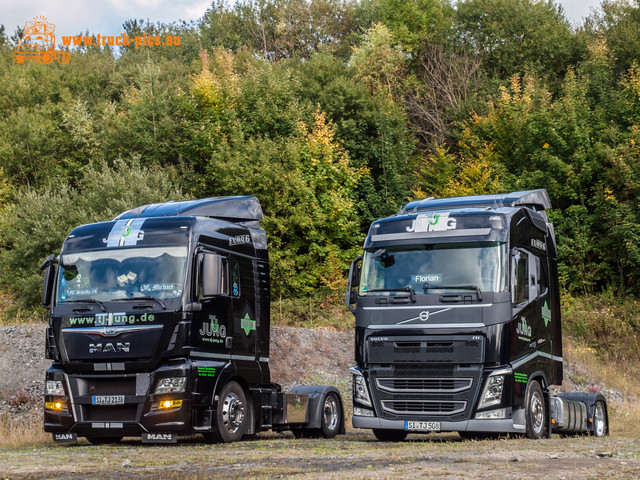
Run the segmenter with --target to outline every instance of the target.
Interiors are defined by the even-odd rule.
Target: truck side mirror
[[[204,297],[210,297],[220,295],[226,295],[228,290],[227,285],[228,285],[227,264],[226,259],[219,255],[211,253],[204,253],[202,256],[201,278],[202,282],[202,293]]]
[[[56,263],[56,257],[52,254],[44,261],[40,268],[42,270],[44,270],[44,278],[42,294],[42,305],[45,307],[50,307],[54,286]]]
[[[353,312],[356,312],[353,306],[357,301],[357,293],[355,289],[359,286],[360,274],[360,269],[358,263],[362,260],[362,256],[359,256],[352,262],[350,268],[348,277],[347,288],[345,299],[345,302],[348,308]]]

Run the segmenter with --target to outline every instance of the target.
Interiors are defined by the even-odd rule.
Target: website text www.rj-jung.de
[[[83,36],[79,35],[73,36],[62,36],[62,42],[64,46],[128,46],[132,45],[137,49],[146,46],[180,46],[180,36],[171,36],[149,35],[145,34],[138,36],[130,36],[124,33],[118,36],[110,35],[99,35]]]

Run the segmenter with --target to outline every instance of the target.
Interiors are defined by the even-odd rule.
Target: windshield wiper
[[[374,292],[405,292],[403,291],[409,292],[409,299],[410,297],[412,303],[416,302],[415,292],[411,287],[407,286],[408,287],[389,289],[377,289],[367,290],[367,293]]]
[[[94,299],[79,299],[77,300],[65,300],[58,303],[94,303],[100,306],[102,312],[105,312],[106,310],[103,303],[101,301]]]
[[[114,299],[110,301],[138,301],[151,300],[157,302],[165,311],[167,308],[164,302],[160,299],[156,297],[150,296],[139,296],[141,297],[122,298]]]
[[[426,282],[423,286],[425,293],[430,289],[445,289],[453,290],[457,289],[462,290],[471,290],[475,291],[479,302],[483,300],[481,291],[479,287],[474,285],[461,285],[457,286],[451,285],[430,285]]]

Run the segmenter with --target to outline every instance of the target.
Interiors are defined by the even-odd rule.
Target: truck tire
[[[376,438],[380,441],[389,442],[399,442],[404,440],[407,436],[407,432],[402,430],[393,430],[377,429],[373,429],[373,433]]]
[[[547,430],[547,413],[543,393],[540,384],[536,381],[531,381],[528,386],[525,397],[526,437],[532,439],[540,439],[546,436]]]
[[[328,393],[324,400],[321,425],[321,433],[324,438],[334,438],[338,432],[342,423],[342,412],[339,400],[335,393]]]
[[[248,406],[245,393],[242,387],[236,381],[229,381],[222,389],[220,393],[216,411],[216,421],[212,431],[204,435],[206,440],[212,443],[230,443],[240,440],[246,431],[249,417],[247,410]]]
[[[91,444],[96,445],[114,444],[118,443],[122,440],[123,436],[105,437],[101,437],[87,436],[86,438]]]
[[[601,400],[597,400],[594,406],[593,417],[593,429],[590,434],[597,437],[602,437],[608,435],[609,429],[608,418],[605,403]]]

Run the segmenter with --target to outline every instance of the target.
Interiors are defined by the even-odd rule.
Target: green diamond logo
[[[244,331],[247,336],[249,335],[250,331],[255,331],[256,329],[256,322],[255,320],[251,320],[248,313],[247,312],[243,318],[241,318],[241,327]]]
[[[551,320],[551,313],[550,308],[549,310],[546,300],[542,308],[542,317],[545,323],[545,328]]]

